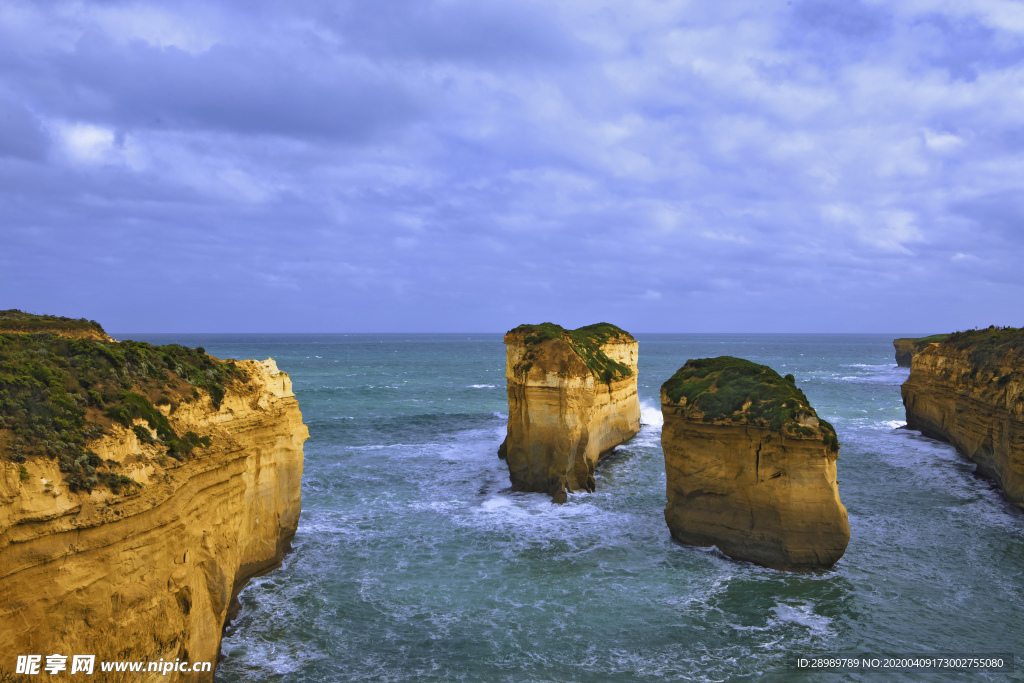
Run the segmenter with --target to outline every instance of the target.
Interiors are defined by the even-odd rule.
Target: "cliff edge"
[[[836,479],[839,444],[833,426],[818,417],[790,374],[784,378],[769,367],[727,356],[689,361],[661,387],[663,419],[662,442],[666,465],[668,503],[664,515],[673,537],[688,545],[717,546],[726,556],[784,570],[804,570],[830,567],[844,555],[849,539],[848,513],[840,500]]]
[[[929,346],[934,343],[939,343],[946,340],[949,335],[943,334],[938,334],[919,338],[898,338],[893,341],[897,366],[911,368],[913,357]]]
[[[224,623],[237,607],[237,595],[249,578],[279,566],[299,523],[303,443],[309,436],[288,378],[272,361],[219,361],[199,350],[131,342],[116,343],[44,334],[0,334],[0,512],[0,643],[9,656],[0,668],[13,670],[15,654],[94,654],[98,663],[103,660],[216,662]],[[132,676],[139,681],[212,680],[213,673],[143,673]]]
[[[522,325],[506,333],[507,357],[506,372],[509,412],[508,433],[499,453],[507,460],[512,484],[516,490],[549,493],[555,503],[566,502],[566,491],[595,491],[594,471],[598,462],[615,447],[638,433],[640,428],[640,410],[637,392],[637,364],[638,344],[628,333],[613,325],[602,323],[569,331],[548,322],[540,325]]]
[[[994,480],[1013,504],[1024,509],[1024,328],[992,328],[953,333],[943,342],[931,345],[915,356],[910,375],[901,388],[908,428],[921,431],[924,435],[949,442],[969,459],[978,464],[978,472]]]

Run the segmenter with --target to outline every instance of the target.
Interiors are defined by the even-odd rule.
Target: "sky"
[[[979,326],[1024,324],[1024,7],[1020,0],[720,0],[426,0],[87,2],[0,0],[0,307],[95,319],[114,332],[500,332],[525,322],[551,321],[571,327],[607,320],[633,332],[940,332]]]

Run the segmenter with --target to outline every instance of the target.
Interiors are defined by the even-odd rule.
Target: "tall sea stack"
[[[509,412],[508,433],[499,453],[507,460],[512,484],[516,490],[549,493],[555,503],[565,503],[567,491],[595,491],[594,471],[598,461],[618,445],[635,435],[640,430],[640,410],[637,392],[637,364],[638,344],[627,332],[611,324],[601,323],[570,331],[549,322],[538,325],[522,325],[506,333],[507,357],[506,372]]]
[[[924,435],[949,442],[968,458],[978,464],[978,472],[995,480],[1013,504],[1024,508],[1024,328],[991,328],[949,334],[943,342],[930,344],[915,355],[911,374],[901,389],[908,427],[921,431]]]
[[[839,443],[833,426],[818,417],[790,374],[783,378],[771,368],[725,355],[717,358],[690,360],[661,387],[663,419],[662,443],[666,462],[668,504],[664,513],[673,538],[691,545],[714,546],[730,557],[784,570],[827,569],[842,557],[850,538],[847,511],[840,501],[836,478]]]

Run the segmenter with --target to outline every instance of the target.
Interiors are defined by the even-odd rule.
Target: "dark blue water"
[[[950,447],[904,429],[899,387],[908,372],[893,365],[892,335],[639,335],[643,431],[598,468],[596,494],[572,494],[568,504],[554,507],[545,495],[510,492],[506,466],[495,455],[506,425],[504,350],[500,335],[125,335],[119,337],[202,346],[218,357],[272,357],[291,375],[312,438],[306,443],[302,517],[292,553],[281,570],[255,580],[242,594],[243,613],[226,634],[217,681],[444,681],[883,680],[887,674],[827,674],[792,671],[797,655],[836,652],[915,654],[939,652],[1024,653],[1024,517]],[[665,482],[658,404],[658,387],[688,358],[737,355],[794,375],[819,413],[836,426],[842,444],[839,471],[841,497],[850,514],[851,543],[833,572],[786,574],[728,560],[716,552],[673,543],[664,522]],[[964,674],[901,673],[902,680],[963,680]],[[971,675],[984,680],[1024,680],[1018,672]]]

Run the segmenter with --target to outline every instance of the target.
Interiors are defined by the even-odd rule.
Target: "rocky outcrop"
[[[662,443],[666,465],[668,503],[664,514],[673,537],[686,544],[716,547],[730,557],[784,570],[803,570],[829,568],[844,555],[849,539],[848,516],[839,498],[836,463],[840,447],[833,427],[818,417],[789,374],[784,378],[768,367],[732,357],[691,360],[662,386]]]
[[[913,357],[932,344],[945,340],[949,336],[943,334],[919,338],[898,338],[893,341],[897,366],[902,367],[910,368],[912,363]]]
[[[908,428],[921,431],[924,435],[949,442],[969,459],[978,464],[978,472],[996,481],[1013,504],[1024,508],[1024,330],[1012,328],[991,328],[951,334],[945,342],[931,345],[916,355],[909,378],[901,387]]]
[[[605,323],[572,330],[546,323],[540,326],[523,325],[505,334],[507,357],[506,372],[509,412],[508,432],[499,454],[507,460],[512,484],[516,490],[549,493],[555,502],[566,502],[566,491],[595,491],[594,470],[599,461],[615,447],[634,436],[640,430],[640,410],[637,392],[637,342],[625,331]]]
[[[288,377],[271,360],[235,362],[244,380],[229,385],[217,408],[208,394],[176,405],[156,405],[176,432],[208,437],[209,446],[182,460],[169,457],[146,421],[137,418],[130,429],[113,422],[105,435],[87,445],[102,461],[140,485],[114,490],[72,491],[54,459],[40,458],[20,464],[0,460],[0,642],[8,654],[93,654],[100,660],[215,662],[224,624],[237,604],[237,594],[249,578],[278,566],[296,530],[299,516],[304,441],[309,437]],[[213,674],[187,674],[135,673],[133,681],[212,680]]]

